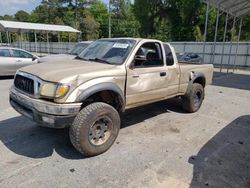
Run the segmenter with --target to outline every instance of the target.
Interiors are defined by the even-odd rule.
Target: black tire
[[[81,153],[86,156],[95,156],[105,152],[110,148],[116,139],[118,135],[120,128],[120,117],[118,112],[111,106],[105,103],[100,102],[96,102],[89,105],[84,108],[79,112],[74,121],[69,131],[70,139],[74,147]]]
[[[191,87],[192,88],[189,88],[187,92],[182,98],[182,103],[184,110],[190,113],[192,113],[198,111],[201,106],[204,99],[204,89],[202,85],[197,83],[193,83]]]

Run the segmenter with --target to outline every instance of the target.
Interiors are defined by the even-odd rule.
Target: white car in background
[[[38,57],[34,55],[27,51],[21,49],[9,47],[0,47],[0,76],[7,76],[14,75],[18,69],[25,66],[32,65],[38,63]]]
[[[92,41],[83,41],[76,44],[76,45],[65,54],[61,54],[49,55],[42,57],[39,59],[39,63],[43,63],[51,61],[58,61],[68,59],[73,59],[77,56],[86,48],[90,45]]]

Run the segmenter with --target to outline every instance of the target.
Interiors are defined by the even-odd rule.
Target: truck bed
[[[190,79],[190,73],[200,73],[204,74],[206,81],[206,85],[208,85],[212,83],[213,73],[213,65],[211,64],[200,64],[192,63],[188,62],[188,63],[183,62],[179,62],[180,72],[180,85],[184,86],[179,88],[182,89],[180,90],[186,91],[186,85]]]

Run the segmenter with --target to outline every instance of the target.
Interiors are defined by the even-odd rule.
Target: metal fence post
[[[2,45],[3,42],[2,37],[2,32],[0,32],[0,44]]]
[[[37,35],[36,30],[34,34],[35,34],[35,46],[36,56],[37,54]]]
[[[11,42],[12,44],[12,34],[13,33],[9,32],[9,44],[12,46]],[[14,38],[13,41],[14,43]]]
[[[22,30],[20,33],[20,42],[21,48],[23,48],[22,37],[23,37]]]
[[[109,1],[108,7],[109,15],[109,38],[113,37],[112,36],[111,29],[111,5],[110,0]]]
[[[7,30],[6,32],[7,42],[9,46],[9,32]]]
[[[230,42],[230,46],[229,55],[227,69],[227,73],[229,73],[229,68],[231,59],[232,47],[233,41],[234,33],[232,33]],[[235,24],[236,18],[234,15],[233,26],[233,31],[235,28]]]
[[[50,50],[49,39],[49,33],[48,32],[46,33],[47,37],[47,53],[50,54]]]
[[[221,61],[220,72],[222,72],[222,69],[224,57],[225,46],[226,36],[227,31],[228,19],[228,13],[227,11],[226,17],[224,30],[223,43],[222,52]]]
[[[250,54],[250,43],[247,43],[247,48],[246,53],[247,51],[245,61],[245,66],[247,66],[248,62],[248,54]]]
[[[31,51],[31,46],[29,34],[31,33],[27,33],[27,39],[29,47],[29,51]]]
[[[240,42],[241,32],[243,19],[241,17],[240,23],[238,36],[237,43],[236,51],[235,55],[233,69],[233,73],[235,71],[236,63],[236,59],[238,54],[239,40]]]
[[[205,63],[205,54],[206,40],[207,31],[208,23],[209,9],[209,3],[207,3],[206,16],[205,26],[204,35],[203,50],[203,63]]]
[[[217,40],[218,26],[220,14],[220,6],[217,10],[216,26],[215,31],[214,40],[213,49],[212,64],[214,64],[215,55],[216,43]]]

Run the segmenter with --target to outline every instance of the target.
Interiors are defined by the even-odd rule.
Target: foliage
[[[140,25],[138,21],[136,19],[134,14],[129,0],[110,0],[111,6],[112,19],[111,17],[112,23],[112,33],[113,33],[112,37],[121,37],[119,36],[127,37],[131,37],[131,36],[135,37],[139,37],[139,31]]]
[[[109,18],[109,14],[106,5],[102,2],[98,0],[92,4],[92,5],[89,10],[90,12],[93,16],[96,22],[97,22],[99,26],[99,30],[98,35],[99,33],[99,38],[109,37],[108,36]]]
[[[104,38],[109,36],[109,18],[111,13],[111,29],[112,37],[143,37],[154,38],[166,41],[204,41],[204,35],[206,5],[199,0],[132,0],[110,0],[110,6],[105,4],[102,0],[42,0],[41,4],[30,13],[20,10],[14,15],[6,15],[0,16],[0,20],[12,20],[28,22],[67,25],[74,27],[82,32],[81,38],[84,40],[94,40],[98,38]],[[209,15],[207,41],[213,41],[216,21],[217,12],[214,8]],[[239,31],[239,22],[237,22],[234,29],[231,18],[228,25],[228,29],[226,35],[226,40],[237,40],[237,34]],[[250,40],[250,15],[244,19],[242,30],[241,40],[245,41]],[[219,18],[218,36],[217,41],[223,41],[225,14]],[[61,41],[69,41],[69,36],[72,41],[79,39],[76,34],[71,34],[61,33]],[[55,33],[50,35],[52,41],[57,41],[57,34]],[[47,37],[41,34],[38,40],[45,40]],[[21,36],[13,34],[13,39]],[[35,37],[30,34],[30,38]],[[3,35],[6,39],[5,34]]]

